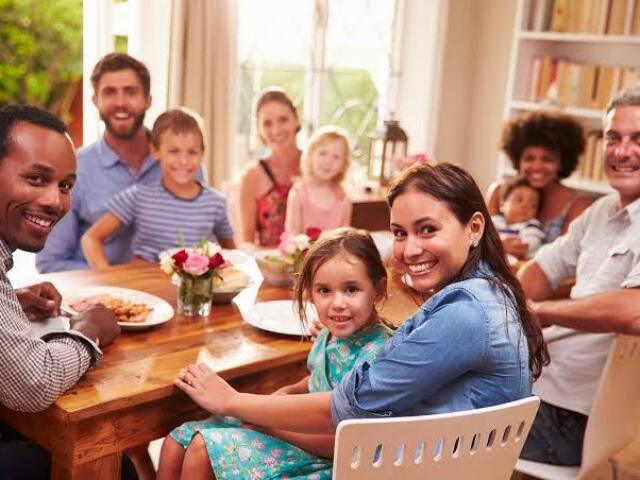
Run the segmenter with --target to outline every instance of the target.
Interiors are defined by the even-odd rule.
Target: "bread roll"
[[[232,266],[223,269],[218,272],[222,278],[213,277],[213,289],[217,291],[232,291],[239,290],[246,287],[249,282],[249,278],[245,273]]]

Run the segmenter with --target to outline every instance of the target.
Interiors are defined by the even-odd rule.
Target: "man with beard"
[[[39,338],[32,334],[31,323],[59,314],[61,296],[51,283],[43,283],[14,291],[7,275],[13,264],[12,253],[17,249],[35,252],[42,248],[50,231],[69,209],[70,193],[76,179],[76,160],[72,144],[64,124],[47,112],[28,106],[7,106],[0,109],[0,403],[11,409],[28,412],[43,410],[77,382],[89,368],[101,359],[102,353],[98,347],[110,344],[121,333],[114,314],[103,306],[96,306],[70,319],[71,329],[53,331]],[[51,457],[45,450],[32,443],[5,425],[0,424],[0,478],[48,478]]]
[[[79,150],[78,157],[77,183],[74,189],[70,212],[54,229],[48,239],[44,249],[35,257],[39,272],[50,272],[89,268],[80,248],[80,238],[90,226],[106,212],[106,201],[115,194],[136,183],[157,183],[161,177],[160,165],[150,156],[148,132],[143,125],[145,114],[151,104],[149,71],[144,64],[128,55],[121,53],[110,53],[101,59],[94,67],[91,78],[94,93],[92,100],[105,124],[106,129],[103,137],[98,141]],[[123,227],[107,240],[104,246],[110,264],[119,264],[128,261],[131,256],[130,241],[133,233],[131,228]]]

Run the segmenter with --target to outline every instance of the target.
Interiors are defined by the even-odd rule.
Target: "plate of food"
[[[256,302],[252,307],[245,309],[239,309],[244,321],[255,327],[271,332],[288,335],[305,336],[309,335],[309,330],[303,327],[298,314],[294,307],[294,303],[290,300],[277,300],[275,301]],[[307,305],[307,323],[311,323],[316,316],[315,308],[310,304]]]
[[[67,292],[63,297],[62,308],[72,314],[78,314],[97,304],[101,304],[113,311],[118,320],[118,324],[125,330],[140,330],[164,323],[174,317],[174,310],[168,302],[152,294],[132,289],[108,286],[82,288]]]

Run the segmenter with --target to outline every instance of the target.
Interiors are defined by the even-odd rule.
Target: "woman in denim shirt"
[[[471,176],[465,170],[450,164],[417,165],[405,171],[392,185],[388,197],[391,208],[391,228],[394,235],[393,256],[410,278],[413,288],[424,294],[433,294],[412,318],[407,319],[373,364],[363,364],[346,375],[340,385],[331,393],[267,396],[237,392],[204,365],[191,365],[180,373],[175,384],[193,398],[199,405],[215,414],[236,416],[265,430],[271,427],[305,433],[334,433],[338,422],[347,418],[438,413],[480,408],[530,396],[532,379],[537,377],[548,356],[540,328],[529,315],[522,289],[506,263],[499,237],[491,221],[480,191]]]

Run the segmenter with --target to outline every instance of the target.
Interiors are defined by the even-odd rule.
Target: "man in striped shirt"
[[[90,367],[100,360],[103,355],[97,345],[108,345],[119,335],[120,330],[113,313],[104,307],[95,307],[71,319],[71,330],[52,332],[41,338],[33,337],[30,323],[59,313],[61,297],[53,285],[46,283],[15,291],[6,275],[13,264],[12,252],[17,249],[35,252],[42,248],[51,229],[69,210],[71,190],[75,181],[76,157],[64,124],[47,112],[29,106],[6,106],[0,110],[0,403],[9,408],[21,411],[38,411],[46,408],[78,381]],[[0,478],[42,478],[49,467],[48,454],[5,426],[0,424]]]

